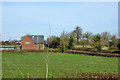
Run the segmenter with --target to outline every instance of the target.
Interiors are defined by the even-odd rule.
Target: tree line
[[[74,49],[72,48],[79,46],[77,47],[88,48],[93,48],[99,51],[101,51],[103,49],[108,48],[110,50],[120,50],[120,41],[119,37],[118,39],[116,35],[112,35],[108,32],[103,32],[100,34],[93,35],[93,33],[91,32],[87,32],[83,33],[83,29],[79,26],[76,26],[73,31],[69,32],[70,33],[63,31],[60,36],[61,37],[55,36],[51,36],[47,38],[48,39],[43,42],[48,45],[48,48],[58,49],[62,52],[68,51],[66,50],[69,49]],[[25,37],[26,36],[22,36],[20,40],[16,40],[2,41],[2,43],[0,44],[5,45],[16,45],[16,42],[21,42]]]
[[[53,49],[58,48],[61,52],[65,52],[67,49],[71,49],[75,47],[75,46],[79,46],[85,48],[89,48],[87,47],[92,48],[93,48],[99,51],[101,51],[101,50],[106,48],[111,49],[117,50],[120,49],[120,43],[118,43],[120,40],[120,39],[118,39],[116,35],[111,35],[111,34],[107,32],[103,32],[100,34],[93,35],[92,32],[87,32],[83,33],[83,29],[79,26],[76,26],[74,30],[72,32],[68,33],[64,31],[61,33],[60,37],[56,36],[51,36],[48,38],[46,38],[48,39],[44,42],[49,45],[47,46],[50,48],[55,48]]]

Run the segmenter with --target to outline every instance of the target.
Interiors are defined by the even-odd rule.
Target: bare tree
[[[68,47],[69,42],[68,44],[69,40],[69,34],[68,34],[63,31],[63,32],[60,37],[61,41],[60,46],[59,48],[62,53],[66,51]]]
[[[118,41],[117,37],[115,36],[117,35],[113,35],[111,38],[111,42],[112,42],[111,46],[116,47],[117,47]]]
[[[20,40],[21,41],[28,35],[31,35],[27,33],[27,34],[26,33],[23,37],[22,35]]]
[[[109,41],[111,36],[110,37],[110,33],[107,32],[103,32],[101,35],[102,40],[101,38],[101,40],[103,44],[103,47],[108,46]]]

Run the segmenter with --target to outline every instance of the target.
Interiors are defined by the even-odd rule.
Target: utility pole
[[[38,38],[38,33],[37,36],[37,47],[39,50]]]
[[[37,35],[37,45],[38,43],[38,33]]]
[[[50,38],[51,30],[50,23],[49,25],[49,37],[47,38]],[[49,43],[48,45],[48,51],[49,49]]]
[[[51,28],[49,23],[49,38],[51,34]]]

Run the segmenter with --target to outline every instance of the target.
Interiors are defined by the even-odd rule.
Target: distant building
[[[20,45],[22,43],[20,42],[16,42],[16,45]]]
[[[29,50],[35,50],[44,49],[44,35],[27,35],[23,40],[21,43],[21,49],[26,50],[24,49]]]

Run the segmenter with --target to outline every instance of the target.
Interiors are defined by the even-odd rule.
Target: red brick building
[[[44,35],[27,35],[23,40],[21,43],[21,49],[26,50],[35,50],[44,49]]]

